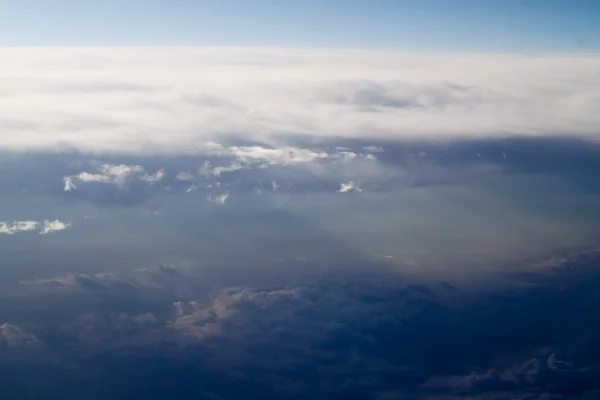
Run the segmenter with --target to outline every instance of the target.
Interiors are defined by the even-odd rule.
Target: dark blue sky
[[[282,2],[274,0],[149,0],[108,1],[98,2],[32,0],[0,1],[0,45],[245,45],[386,49],[415,52],[592,52],[600,50],[600,2],[592,0],[531,0],[527,1],[503,0],[476,1],[472,0],[425,0],[419,1],[397,0],[295,0]]]

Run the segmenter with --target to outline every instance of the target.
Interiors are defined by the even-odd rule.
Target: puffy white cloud
[[[57,219],[55,220],[46,220],[42,223],[35,221],[16,221],[11,224],[4,222],[0,222],[0,234],[7,234],[12,235],[19,232],[29,232],[39,230],[39,234],[46,234],[64,230],[69,228],[72,224],[62,222]]]
[[[599,56],[423,55],[374,52],[311,51],[243,48],[77,48],[3,48],[0,55],[5,62],[0,77],[3,83],[0,93],[0,147],[11,149],[76,149],[100,152],[197,152],[206,140],[217,140],[221,134],[237,134],[250,139],[274,139],[277,134],[299,134],[370,138],[439,138],[520,135],[579,135],[597,138],[600,134]],[[303,159],[309,155],[263,150],[250,146],[236,150],[241,158],[279,162]]]
[[[69,176],[63,178],[64,182],[64,190],[65,192],[77,190],[77,186],[73,183],[73,178]]]
[[[153,184],[158,182],[165,178],[166,174],[165,170],[162,169],[157,171],[153,174],[145,174],[140,177],[140,180]]]
[[[65,230],[71,227],[71,223],[65,223],[57,219],[52,221],[46,219],[43,223],[42,230],[41,228],[40,234],[47,234]]]
[[[93,182],[107,184],[113,184],[119,187],[124,187],[133,180],[139,180],[147,183],[154,184],[162,180],[166,177],[166,172],[163,168],[153,173],[147,173],[143,167],[139,165],[113,164],[103,164],[98,167],[96,171],[92,173],[84,171],[72,176],[63,177],[65,183],[64,190],[69,192],[78,188],[74,182],[85,183],[89,183]]]
[[[360,192],[362,192],[362,189],[354,181],[351,181],[347,182],[343,182],[340,184],[340,188],[337,192],[344,193],[348,192],[352,190]]]
[[[244,168],[240,163],[234,162],[227,166],[222,166],[212,167],[210,162],[207,160],[199,170],[200,174],[207,177],[214,176],[219,176],[223,173],[231,172],[243,169]]]
[[[16,221],[11,224],[4,222],[0,222],[0,234],[5,234],[12,235],[19,232],[23,232],[32,231],[36,230],[39,224],[37,221]]]
[[[222,194],[214,196],[210,195],[207,198],[208,201],[217,204],[225,204],[229,196],[229,195],[227,192]]]

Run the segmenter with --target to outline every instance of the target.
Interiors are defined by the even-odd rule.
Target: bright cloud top
[[[64,185],[64,192],[73,191],[79,189],[75,182],[82,184],[96,182],[96,183],[113,184],[119,187],[123,187],[135,179],[152,184],[159,182],[166,176],[166,172],[162,169],[150,174],[146,173],[143,167],[138,165],[132,165],[120,164],[118,165],[104,164],[98,167],[96,172],[81,172],[72,176],[63,177]]]
[[[32,231],[36,230],[39,224],[37,221],[16,221],[11,224],[4,222],[0,222],[0,234],[7,234],[12,235],[19,232],[23,232]]]
[[[55,220],[46,220],[41,223],[36,221],[16,221],[12,223],[0,222],[0,234],[12,235],[23,232],[28,232],[39,231],[40,234],[48,234],[60,231],[65,230],[71,227],[71,223],[66,223],[57,219]]]
[[[356,52],[324,52],[292,50],[230,48],[157,48],[41,49],[7,48],[1,50],[2,59],[7,60],[0,72],[0,147],[10,149],[74,149],[101,152],[195,152],[198,144],[231,134],[253,139],[268,140],[282,134],[334,135],[348,137],[411,138],[415,137],[438,138],[520,135],[576,135],[596,138],[600,137],[600,56],[544,56],[420,55]],[[281,162],[307,159],[316,155],[276,149],[260,153],[251,147],[238,150],[236,155],[243,159]],[[118,178],[105,174],[96,174],[79,178],[100,181]]]

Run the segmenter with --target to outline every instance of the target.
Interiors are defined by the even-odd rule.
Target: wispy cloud
[[[194,181],[196,179],[195,176],[188,172],[180,171],[182,172],[177,173],[176,177],[175,178],[177,181],[188,182]]]
[[[3,342],[9,347],[34,346],[39,346],[44,343],[33,334],[23,331],[19,326],[11,324],[5,323],[0,325],[0,343]]]

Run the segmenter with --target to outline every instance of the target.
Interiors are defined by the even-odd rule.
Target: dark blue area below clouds
[[[79,296],[98,312],[73,323],[83,306],[72,306],[61,313],[28,323],[23,315],[20,322],[45,343],[40,348],[3,346],[0,381],[5,398],[124,399],[132,398],[233,399],[242,397],[306,399],[310,398],[401,399],[594,399],[599,390],[600,356],[596,346],[600,337],[600,315],[595,311],[599,298],[598,252],[566,257],[553,271],[539,270],[528,277],[529,285],[485,292],[442,282],[412,283],[382,273],[364,277],[319,276],[319,282],[304,278],[289,284],[231,289],[213,294],[201,307],[219,303],[208,323],[198,312],[192,326],[176,326],[163,317],[150,298],[139,291],[133,301],[155,312],[161,322],[144,325],[128,325],[120,313],[124,311],[127,290],[110,288],[120,301],[111,302],[97,286],[86,286]],[[219,324],[217,336],[188,336],[204,324]],[[25,312],[29,306],[22,299],[11,306]]]
[[[600,148],[597,143],[562,139],[525,139],[384,143],[323,140],[309,143],[287,137],[290,146],[328,156],[310,161],[244,163],[230,154],[186,156],[93,156],[82,154],[10,154],[0,160],[0,222],[59,219],[73,225],[47,235],[27,230],[0,235],[0,397],[8,399],[265,399],[594,400],[600,398],[600,220]],[[144,171],[116,179],[98,166],[142,166]],[[239,161],[244,167],[217,175],[205,168],[205,160],[220,168]],[[78,190],[65,191],[64,177],[72,176]],[[338,191],[351,179],[363,190]],[[166,174],[155,182],[147,176],[161,170]],[[211,197],[227,192],[228,198],[218,203]],[[77,180],[81,171],[98,176]],[[193,177],[177,180],[182,170]]]

